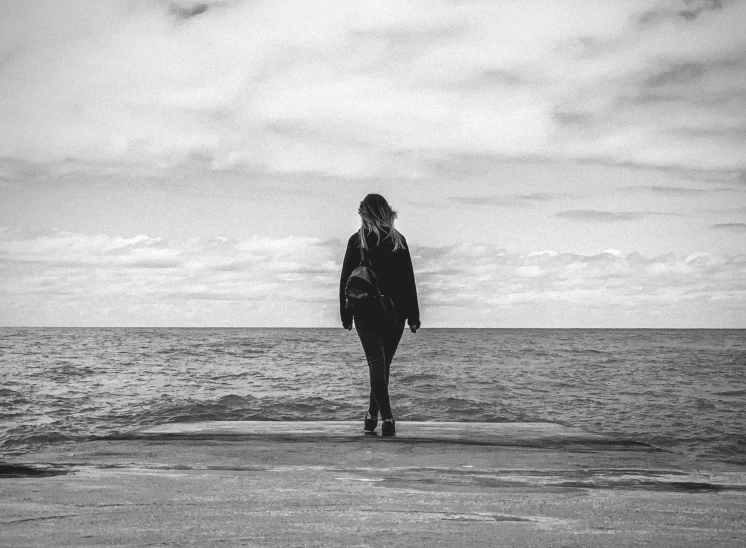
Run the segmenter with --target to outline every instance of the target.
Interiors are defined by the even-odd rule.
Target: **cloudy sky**
[[[424,326],[543,327],[746,327],[746,2],[738,0],[469,0],[388,2],[215,0],[206,2],[153,0],[83,1],[2,0],[0,14],[0,325],[339,326],[336,296],[345,242],[358,225],[357,205],[367,192],[381,192],[399,212],[399,227],[409,241],[417,277]]]

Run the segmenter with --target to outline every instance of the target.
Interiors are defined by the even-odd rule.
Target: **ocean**
[[[163,423],[215,420],[320,421],[362,420],[367,407],[368,389],[367,368],[357,334],[340,329],[40,328],[0,328],[0,458],[22,454],[50,444],[126,434],[140,428]],[[406,430],[406,421],[464,421],[485,422],[548,421],[645,443],[685,455],[746,465],[746,330],[458,329],[422,329],[415,335],[406,330],[393,364],[390,392],[398,430]]]

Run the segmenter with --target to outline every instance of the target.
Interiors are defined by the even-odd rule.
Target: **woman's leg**
[[[402,321],[391,326],[391,328],[384,334],[385,373],[387,386],[389,385],[390,371],[390,367],[393,359],[403,334],[404,328],[404,322]]]
[[[390,402],[388,390],[391,363],[403,333],[404,327],[404,322],[399,322],[381,332],[362,326],[358,326],[358,332],[365,351],[369,367],[371,388],[369,406],[369,414],[375,418],[380,410],[382,419],[391,417]],[[381,369],[383,373],[383,384],[381,380]],[[381,386],[385,384],[385,393]],[[380,403],[385,400],[385,407]]]
[[[369,413],[375,417],[380,410],[382,419],[388,418],[392,416],[390,405],[386,375],[386,361],[384,347],[384,332],[362,325],[356,325],[356,329],[368,362],[371,393]]]

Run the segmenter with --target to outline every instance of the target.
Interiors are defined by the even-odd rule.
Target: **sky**
[[[657,327],[746,328],[746,2],[739,0],[469,0],[388,2],[216,0],[200,2],[148,0],[0,1],[0,326],[340,326],[337,293],[346,240],[358,227],[357,205],[368,192],[382,193],[399,214],[397,226],[407,239],[415,268],[423,327]]]

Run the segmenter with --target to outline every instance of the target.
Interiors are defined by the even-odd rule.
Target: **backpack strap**
[[[361,244],[360,249],[360,266],[362,266],[366,265],[372,269],[373,267],[372,263],[369,256],[366,252],[364,247]]]

